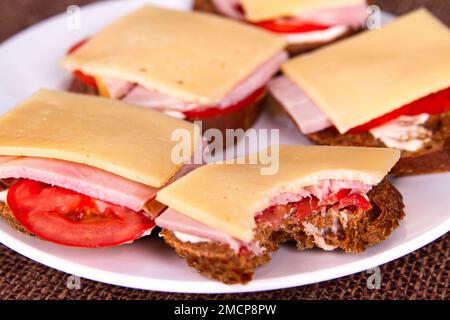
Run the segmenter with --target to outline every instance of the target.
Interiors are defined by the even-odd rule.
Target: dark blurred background
[[[65,11],[68,6],[73,4],[80,5],[101,1],[102,0],[0,0],[0,42],[17,32],[41,20],[51,16]],[[399,15],[424,5],[450,27],[450,0],[370,0],[375,4],[379,5],[384,10]]]

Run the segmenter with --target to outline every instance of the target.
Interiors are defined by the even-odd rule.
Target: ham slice
[[[285,109],[304,134],[308,134],[322,130],[332,126],[331,122],[323,111],[317,107],[313,101],[308,97],[304,91],[300,89],[297,85],[285,76],[280,76],[269,82],[268,86],[271,93]]]
[[[289,192],[283,192],[270,199],[269,206],[280,205],[284,205],[290,202],[298,202],[305,198],[313,196],[317,198],[320,202],[326,200],[329,195],[337,192],[343,189],[350,189],[352,193],[367,194],[372,189],[371,185],[364,184],[363,182],[355,180],[333,179],[325,179],[314,185],[306,186],[298,189],[297,193]],[[255,215],[256,217],[264,212],[260,212]]]
[[[224,15],[238,20],[242,20],[245,18],[244,15],[239,9],[241,2],[240,0],[212,0],[213,3],[215,7],[218,11]]]
[[[116,99],[120,99],[124,97],[134,86],[134,84],[127,81],[109,78],[102,78],[102,80],[104,84],[107,89],[109,96],[110,97]]]
[[[30,157],[16,157],[0,156],[0,179],[13,178],[21,178],[39,181],[52,185],[62,187],[107,202],[126,207],[134,211],[140,211],[148,201],[155,197],[158,189],[122,177],[94,167],[78,163],[54,159]]]
[[[253,92],[267,84],[270,80],[278,71],[282,63],[288,59],[288,54],[284,51],[278,53],[262,65],[253,73],[247,78],[233,89],[230,93],[219,102],[219,106],[224,108],[228,106],[233,105],[241,101],[247,97]]]
[[[239,84],[226,96],[218,103],[218,107],[225,108],[235,104],[243,100],[252,93],[266,84],[279,69],[281,64],[288,59],[288,54],[284,51],[278,53],[262,65],[255,70],[252,74]],[[193,102],[183,101],[154,90],[150,90],[138,85],[127,94],[123,99],[124,102],[135,104],[157,109],[161,111],[171,110],[174,111],[187,111],[202,107],[206,107]]]
[[[189,217],[173,209],[169,208],[154,220],[157,226],[170,230],[184,233],[198,237],[207,239],[223,243],[229,244],[233,250],[238,251],[242,245],[241,242],[235,239],[230,236],[204,224]]]
[[[138,85],[128,93],[123,99],[124,102],[161,110],[163,109],[176,110],[184,110],[189,109],[190,103],[170,96],[159,92],[154,90],[150,90],[143,87]]]

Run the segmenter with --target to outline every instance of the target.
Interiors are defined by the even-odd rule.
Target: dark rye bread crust
[[[202,127],[202,133],[209,129],[219,129],[225,136],[226,129],[234,129],[232,130],[240,129],[247,130],[255,123],[259,116],[264,105],[264,99],[266,95],[265,91],[256,101],[256,102],[248,106],[226,114],[209,117],[207,119],[195,118],[196,117],[185,119],[192,122],[197,121],[201,121]],[[94,88],[85,84],[76,78],[74,76],[67,90],[70,92],[94,95],[99,95],[98,91]]]
[[[346,32],[338,37],[334,38],[331,40],[310,42],[294,43],[289,44],[286,49],[291,56],[298,55],[298,54],[307,52],[320,47],[340,40],[361,31],[363,28],[351,28]],[[211,0],[195,0],[194,5],[194,10],[206,12],[221,15],[216,9],[214,5]]]
[[[423,148],[415,152],[402,151],[400,160],[392,169],[390,173],[396,176],[401,176],[421,174],[445,172],[450,171],[450,111],[442,114],[430,116],[424,127],[432,132],[431,142],[426,144]],[[306,135],[311,141],[319,145],[344,146],[375,147],[387,147],[382,141],[376,138],[369,133],[349,134],[341,134],[334,128],[329,128],[318,132]],[[290,116],[284,109],[274,96],[269,94],[265,101],[265,105],[270,111],[276,115],[280,113]]]
[[[179,256],[186,259],[188,265],[194,268],[200,273],[212,279],[218,280],[227,284],[248,283],[252,278],[255,268],[269,262],[271,254],[278,249],[279,245],[285,242],[295,241],[298,250],[312,249],[315,245],[313,236],[307,234],[302,224],[293,216],[283,222],[282,227],[275,231],[269,226],[259,224],[255,233],[255,239],[260,241],[261,245],[267,249],[259,256],[253,255],[247,251],[242,251],[238,254],[227,245],[215,242],[192,243],[180,241],[171,230],[163,230],[160,234],[168,245],[174,248]],[[347,227],[336,233],[329,232],[324,235],[325,242],[349,253],[358,253],[364,251],[367,246],[374,245],[386,239],[399,224],[399,220],[403,218],[404,214],[403,210],[404,206],[401,194],[386,179],[370,191],[368,195],[373,208],[364,213],[360,212],[349,218]],[[330,227],[330,217],[317,215],[305,219],[304,222],[310,222],[319,227]]]
[[[256,235],[264,245],[266,249],[262,254],[258,256],[252,255],[247,252],[239,254],[236,254],[228,245],[215,242],[192,243],[179,241],[172,231],[166,230],[161,231],[160,234],[166,243],[175,249],[176,253],[181,257],[186,259],[188,265],[194,268],[203,275],[223,282],[227,284],[243,283],[247,283],[252,280],[254,269],[258,266],[265,264],[269,262],[271,253],[277,250],[279,243],[270,240],[271,232],[270,228],[260,227]]]
[[[33,235],[25,229],[16,219],[9,208],[6,203],[0,202],[0,217],[5,221],[13,228],[18,231],[25,233],[29,235]]]

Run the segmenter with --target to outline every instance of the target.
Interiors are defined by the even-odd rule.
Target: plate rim
[[[14,251],[34,261],[57,270],[83,278],[108,284],[131,288],[164,292],[204,294],[218,294],[233,293],[256,292],[301,286],[330,280],[357,273],[386,263],[399,258],[416,250],[435,240],[448,232],[450,228],[450,217],[446,221],[407,241],[377,254],[336,267],[331,267],[307,273],[309,278],[305,280],[305,274],[281,276],[268,279],[255,279],[247,285],[225,285],[214,280],[205,281],[200,284],[195,280],[184,281],[163,279],[145,278],[138,276],[128,275],[99,269],[79,264],[73,261],[67,260],[33,247],[32,245],[25,241],[19,240],[12,234],[17,231],[0,228],[0,242]],[[63,12],[38,22],[0,42],[0,52],[12,42],[17,41],[27,33],[34,29],[63,17],[65,13]],[[84,9],[95,10],[113,1],[102,1],[81,6]],[[322,276],[327,272],[332,275]]]
[[[369,257],[358,260],[336,267],[331,267],[308,273],[309,279],[304,281],[305,274],[284,276],[267,279],[255,279],[246,285],[226,285],[214,280],[204,281],[200,286],[197,280],[185,281],[151,278],[127,275],[109,271],[101,270],[58,257],[38,249],[23,241],[19,241],[11,234],[17,230],[8,229],[4,231],[0,227],[0,242],[14,251],[41,264],[63,272],[83,278],[108,284],[137,289],[176,293],[215,294],[256,292],[291,288],[335,279],[364,271],[384,264],[399,258],[416,250],[426,245],[447,233],[450,228],[450,218],[440,224],[420,235],[394,247]],[[333,276],[322,276],[327,272]],[[6,224],[2,221],[2,225]]]

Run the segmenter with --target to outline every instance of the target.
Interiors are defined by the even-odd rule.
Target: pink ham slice
[[[252,74],[239,84],[226,96],[218,103],[218,107],[225,108],[235,104],[243,100],[252,93],[266,84],[279,69],[281,64],[288,59],[288,55],[285,51],[281,51],[256,69]],[[184,101],[156,91],[147,89],[138,85],[127,94],[123,99],[124,102],[140,105],[161,110],[168,110],[185,111],[190,110],[204,106],[191,102]]]
[[[134,84],[130,82],[127,81],[110,78],[102,78],[102,80],[104,84],[107,89],[109,96],[110,97],[116,99],[120,99],[124,97],[134,86]]]
[[[243,13],[239,10],[239,6],[241,5],[241,1],[239,0],[212,0],[213,3],[215,7],[218,11],[224,15],[235,19],[242,20],[245,18]]]
[[[97,168],[82,164],[54,159],[30,157],[16,157],[0,156],[0,179],[13,178],[21,178],[34,180],[61,187],[75,191],[79,193],[87,195],[97,199],[126,207],[136,212],[142,210],[145,204],[150,200],[155,197],[158,189],[130,180]]]
[[[241,101],[247,97],[253,92],[267,84],[270,80],[278,71],[282,63],[288,59],[288,55],[286,51],[282,51],[273,56],[273,57],[262,65],[254,72],[247,78],[233,89],[230,93],[219,102],[219,106],[224,108],[228,106],[233,105]]]
[[[0,156],[0,165],[5,162],[6,162],[13,160],[18,158],[14,156]]]
[[[236,251],[238,251],[242,244],[237,240],[228,235],[208,226],[189,217],[173,209],[169,208],[159,216],[155,220],[156,225],[162,228],[187,234],[203,238],[210,240],[228,244]]]
[[[331,122],[323,111],[319,109],[311,99],[293,82],[285,76],[280,76],[269,82],[268,86],[271,93],[285,109],[299,127],[303,134],[308,134],[322,130],[332,126]]]
[[[123,101],[129,103],[147,107],[156,109],[183,110],[188,109],[189,103],[154,90],[149,90],[141,86],[137,85],[123,98]]]

